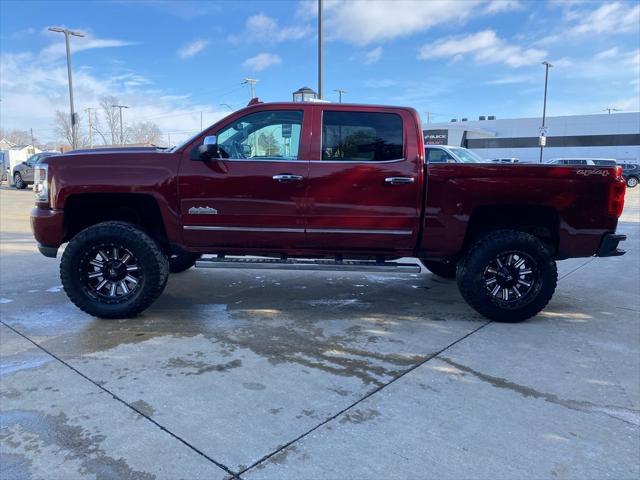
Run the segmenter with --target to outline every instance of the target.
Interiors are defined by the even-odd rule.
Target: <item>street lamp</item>
[[[544,93],[543,110],[542,121],[542,125],[540,129],[540,154],[539,163],[542,163],[543,155],[543,150],[546,143],[546,131],[545,124],[546,112],[547,92],[548,76],[549,68],[554,66],[547,61],[542,62],[542,64],[545,65],[545,76]]]
[[[309,87],[302,87],[293,93],[293,102],[313,102],[319,99],[318,94]]]
[[[122,145],[124,144],[123,129],[122,109],[128,109],[129,107],[130,106],[122,105],[112,105],[112,108],[117,108],[119,109],[119,113],[120,133],[120,144]]]
[[[84,34],[59,27],[49,27],[47,30],[58,33],[63,33],[65,36],[66,52],[68,72],[68,82],[69,88],[70,108],[72,135],[72,148],[76,150],[77,144],[77,119],[74,108],[71,65],[69,35],[80,37],[84,37]]]

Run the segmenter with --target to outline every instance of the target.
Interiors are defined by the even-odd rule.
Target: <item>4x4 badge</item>
[[[188,213],[192,215],[215,215],[218,213],[217,209],[210,207],[193,207],[189,208]]]

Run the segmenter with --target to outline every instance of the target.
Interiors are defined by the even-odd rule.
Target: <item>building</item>
[[[624,113],[546,117],[546,143],[543,160],[562,157],[613,158],[622,163],[640,163],[640,112]],[[445,144],[469,148],[484,158],[518,158],[520,162],[538,162],[540,151],[540,134],[541,118],[494,119],[496,117],[481,117],[472,121],[464,119],[441,123],[423,124],[425,144]]]

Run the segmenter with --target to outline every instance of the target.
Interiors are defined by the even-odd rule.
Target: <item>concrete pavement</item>
[[[0,189],[0,362],[0,450],[3,478],[224,478],[232,475],[248,478],[636,478],[640,473],[640,239],[639,189],[630,191],[620,230],[630,236],[625,257],[602,259],[579,259],[560,262],[561,281],[549,308],[533,320],[515,325],[489,323],[465,305],[453,283],[428,274],[390,275],[219,270],[192,270],[172,277],[160,301],[136,320],[99,321],[73,308],[60,288],[57,262],[37,254],[27,226],[32,194]]]

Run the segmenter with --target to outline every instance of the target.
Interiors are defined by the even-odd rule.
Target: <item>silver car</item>
[[[24,162],[14,167],[13,172],[13,180],[14,186],[18,189],[24,189],[29,184],[33,184],[34,180],[34,170],[39,161],[44,158],[57,154],[53,152],[43,152],[32,155]]]

